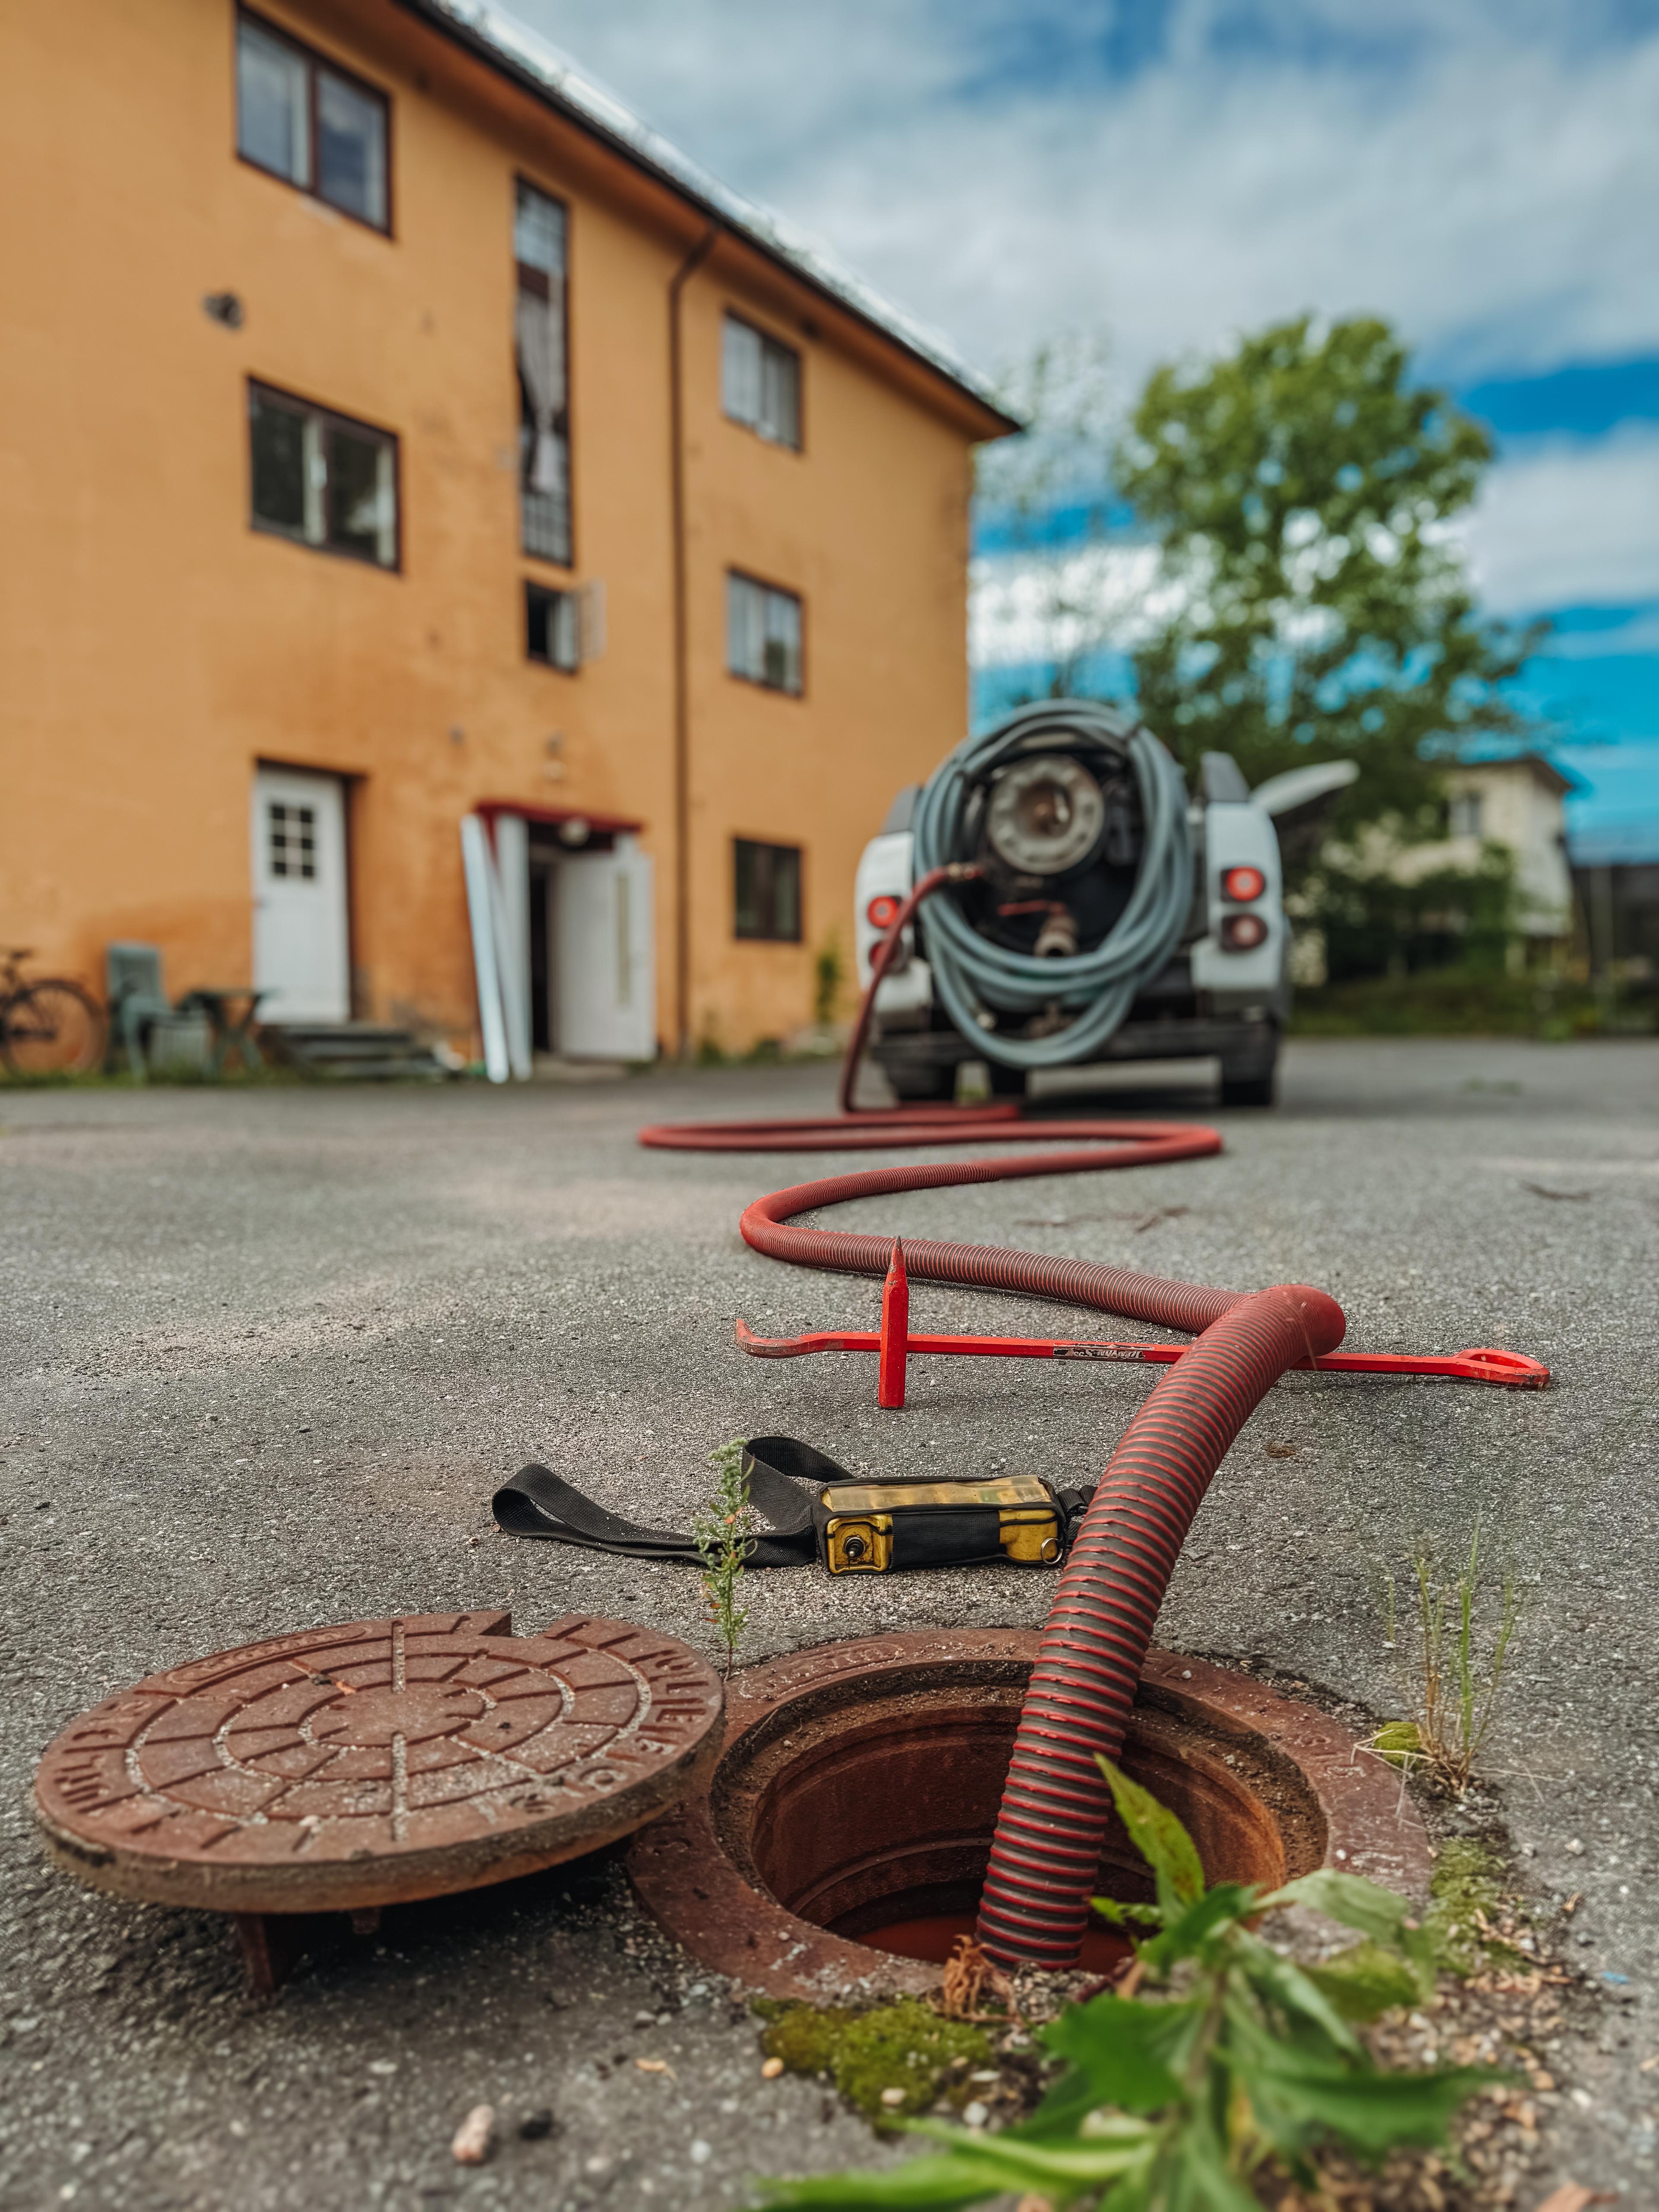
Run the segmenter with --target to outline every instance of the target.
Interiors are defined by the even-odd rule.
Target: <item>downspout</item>
[[[720,234],[720,226],[712,222],[676,270],[668,286],[674,685],[675,1005],[676,1052],[683,1060],[690,1054],[690,715],[689,652],[688,564],[682,375],[681,298],[684,286],[710,253]]]

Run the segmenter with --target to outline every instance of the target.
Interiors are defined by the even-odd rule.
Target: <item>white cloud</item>
[[[1651,209],[1659,198],[1659,34],[1619,36],[1593,0],[1400,0],[1368,15],[1333,0],[1260,0],[1249,12],[1207,0],[1171,0],[1161,54],[1116,75],[1098,63],[1103,48],[1157,15],[1139,0],[846,0],[810,9],[763,0],[516,0],[520,11],[605,77],[718,173],[822,233],[872,280],[988,363],[1012,358],[1056,329],[1108,327],[1129,383],[1155,359],[1305,308],[1388,313],[1443,373],[1464,376],[1659,349],[1659,288],[1652,282]]]
[[[1554,656],[1572,659],[1659,651],[1659,429],[1631,426],[1601,441],[1545,441],[1493,466],[1477,507],[1447,532],[1461,544],[1482,605],[1494,615],[1518,619],[1572,606],[1620,606],[1637,610],[1628,620],[1603,628],[1564,632],[1549,647]],[[1154,589],[1157,556],[1152,547],[1120,539],[1087,547],[982,557],[975,562],[970,610],[970,657],[977,667],[1060,661],[1101,644],[1131,652],[1174,607],[1169,588]]]
[[[1500,463],[1491,471],[1478,506],[1460,529],[1483,602],[1496,613],[1518,617],[1572,605],[1631,605],[1659,599],[1659,429],[1631,426],[1600,441],[1551,440]],[[1617,632],[1572,633],[1562,644],[1568,653],[1584,658]]]
[[[1170,596],[1152,593],[1158,559],[1155,547],[1108,543],[1056,555],[1014,555],[975,561],[970,595],[969,658],[975,667],[1061,662],[1105,642],[1123,652],[1133,650],[1170,609]]]

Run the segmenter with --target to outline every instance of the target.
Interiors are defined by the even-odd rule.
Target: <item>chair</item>
[[[106,945],[106,987],[110,1007],[112,1036],[118,1036],[134,1076],[140,1081],[147,1080],[148,1070],[144,1048],[147,1032],[155,1024],[170,1018],[174,1011],[163,989],[161,953],[156,945],[127,941]]]

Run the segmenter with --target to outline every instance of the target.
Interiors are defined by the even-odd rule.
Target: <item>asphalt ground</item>
[[[631,1615],[710,1648],[691,1573],[496,1537],[488,1501],[501,1474],[539,1457],[630,1517],[689,1523],[709,1448],[735,1435],[790,1431],[867,1474],[1034,1468],[1071,1480],[1095,1474],[1154,1370],[919,1361],[904,1416],[877,1413],[871,1360],[747,1361],[732,1346],[734,1315],[765,1333],[874,1323],[874,1285],[780,1267],[743,1248],[735,1224],[747,1200],[838,1162],[641,1152],[633,1133],[646,1121],[826,1109],[832,1073],[795,1067],[657,1075],[593,1086],[92,1090],[0,1093],[0,1528],[5,1632],[0,1815],[0,2205],[9,2208],[501,2208],[740,2204],[748,2177],[888,2155],[811,2083],[760,2081],[755,2023],[647,1929],[616,1867],[559,1871],[461,1900],[402,1910],[264,2002],[249,1996],[221,1922],[95,1895],[41,1862],[24,1799],[39,1752],[84,1706],[160,1667],[286,1629],[386,1613],[503,1607],[527,1630],[573,1608]],[[1025,1245],[1243,1289],[1290,1279],[1326,1285],[1346,1309],[1352,1348],[1432,1351],[1496,1344],[1547,1359],[1550,1392],[1299,1376],[1281,1382],[1239,1437],[1196,1522],[1164,1611],[1159,1640],[1397,1715],[1407,1700],[1386,1650],[1376,1589],[1425,1544],[1454,1556],[1479,1520],[1494,1569],[1521,1579],[1527,1617],[1486,1756],[1502,1816],[1542,1910],[1577,1891],[1573,1956],[1620,1996],[1549,2123],[1555,2170],[1654,2203],[1656,1905],[1659,1561],[1650,1477],[1659,1431],[1659,1152],[1654,1046],[1366,1042],[1293,1048],[1279,1111],[1219,1114],[1202,1088],[1119,1092],[1112,1110],[1215,1122],[1224,1156],[1154,1170],[915,1194],[841,1209],[836,1224]],[[1010,1568],[834,1581],[805,1568],[753,1576],[746,1656],[896,1625],[1037,1623],[1048,1581]],[[1104,1334],[1061,1310],[916,1285],[912,1327]],[[457,2122],[483,2100],[502,2116],[498,2155],[471,2172],[447,2155]],[[523,2141],[520,2120],[550,2107],[554,2131]]]

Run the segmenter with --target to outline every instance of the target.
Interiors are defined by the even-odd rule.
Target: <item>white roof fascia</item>
[[[579,69],[574,59],[492,0],[401,0],[401,4],[453,33],[649,171],[741,238],[745,239],[890,337],[979,403],[1013,422],[989,381],[963,361],[944,337],[882,297],[827,246],[786,218],[732,191],[647,124],[617,96]]]

